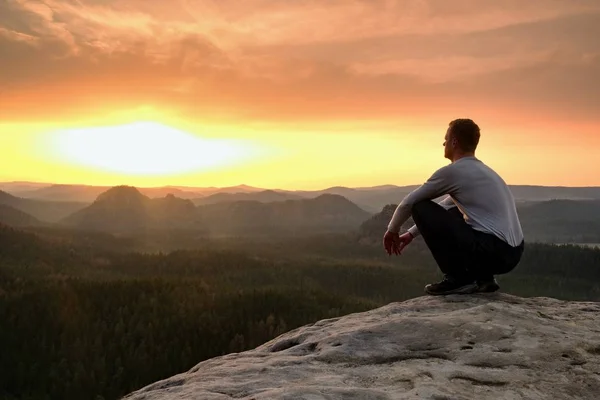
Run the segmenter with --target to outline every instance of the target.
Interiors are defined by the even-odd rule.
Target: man
[[[444,142],[444,156],[452,163],[439,169],[421,186],[405,197],[395,210],[383,239],[384,247],[388,254],[400,255],[402,251],[418,235],[422,236],[444,276],[441,282],[426,285],[425,292],[433,295],[464,294],[478,292],[493,292],[500,289],[493,275],[509,273],[520,261],[524,248],[524,239],[513,196],[504,180],[493,170],[474,156],[480,137],[480,128],[471,119],[458,119],[449,123]],[[406,233],[399,234],[400,228],[411,215],[415,223]],[[449,195],[439,203],[431,201],[445,194]]]

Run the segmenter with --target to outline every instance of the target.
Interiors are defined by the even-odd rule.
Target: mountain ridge
[[[193,203],[189,200],[178,198],[171,194],[163,198],[151,198],[141,193],[136,187],[121,185],[112,188],[100,194],[92,204],[61,220],[61,225],[86,229],[123,233],[144,230],[152,228],[186,228],[195,226],[189,217],[195,210]]]
[[[38,219],[29,214],[22,211],[18,209],[5,204],[0,204],[0,223],[13,227],[43,226],[44,224]]]
[[[86,206],[86,203],[72,202],[62,202],[28,199],[22,198],[0,190],[0,204],[12,207],[30,215],[43,222],[53,223],[58,221],[68,215]]]
[[[264,191],[244,192],[233,193],[227,192],[221,192],[213,194],[200,198],[192,199],[195,205],[204,205],[225,202],[229,202],[247,200],[254,200],[262,202],[268,202],[281,201],[291,199],[300,199],[304,197],[274,190],[269,189]]]
[[[524,234],[526,242],[538,241],[548,243],[600,243],[600,200],[564,200],[553,200],[517,203],[517,211]],[[359,235],[363,242],[371,242],[379,244],[382,232],[384,232],[398,204],[388,204],[361,224],[359,228]],[[412,217],[402,227],[403,231],[413,225]]]
[[[211,203],[220,198],[224,201],[229,201],[233,198],[245,199],[244,195],[248,198],[260,198],[262,193],[272,191],[291,198],[303,197],[312,198],[324,193],[341,194],[367,211],[374,213],[380,211],[386,204],[397,203],[410,192],[418,187],[418,185],[397,186],[393,185],[381,185],[370,187],[356,187],[335,186],[318,190],[292,190],[261,188],[241,184],[237,186],[221,187],[199,187],[167,186],[151,188],[137,188],[143,193],[151,197],[163,197],[170,193],[182,198],[191,199],[196,205]],[[555,199],[571,199],[575,200],[600,199],[600,186],[579,186],[575,187],[559,186],[517,185],[509,185],[517,202],[536,201],[543,201]],[[92,202],[102,192],[111,187],[82,185],[78,186],[60,185],[53,187],[46,187],[33,192],[19,193],[15,191],[11,194],[36,200],[36,192],[43,199],[50,200]],[[206,200],[201,200],[211,196],[217,196]],[[42,193],[51,193],[46,195]]]
[[[123,185],[112,188],[100,194],[92,204],[61,220],[61,225],[84,229],[123,233],[151,229],[175,228],[180,229],[194,229],[202,231],[223,233],[240,232],[248,233],[257,232],[265,233],[271,230],[293,231],[299,229],[318,228],[322,230],[338,230],[346,228],[356,227],[370,214],[341,195],[323,194],[313,199],[299,198],[265,203],[254,200],[241,200],[195,206],[191,200],[179,198],[171,194],[163,198],[150,198],[140,192],[137,188]]]

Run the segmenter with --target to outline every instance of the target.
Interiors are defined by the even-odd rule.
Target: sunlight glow
[[[125,125],[54,131],[50,137],[51,153],[63,161],[97,168],[108,171],[138,175],[163,175],[211,169],[244,162],[259,155],[260,149],[251,143],[239,140],[209,139],[199,137],[176,129],[152,122],[140,122]]]

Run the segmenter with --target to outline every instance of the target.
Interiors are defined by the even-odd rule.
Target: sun
[[[96,168],[101,170],[131,175],[167,175],[212,169],[241,163],[260,154],[260,149],[252,143],[240,140],[204,138],[154,122],[138,122],[124,125],[62,130],[52,132],[50,136],[49,151],[63,162]]]

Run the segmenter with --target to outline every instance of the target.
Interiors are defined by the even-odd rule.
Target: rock
[[[600,303],[563,301],[549,298],[522,298],[500,293],[488,294],[421,297],[368,311],[322,321],[290,331],[253,350],[219,357],[202,362],[189,371],[148,386],[126,396],[127,400],[232,399],[298,399],[311,400],[334,399],[453,399],[600,399]]]

